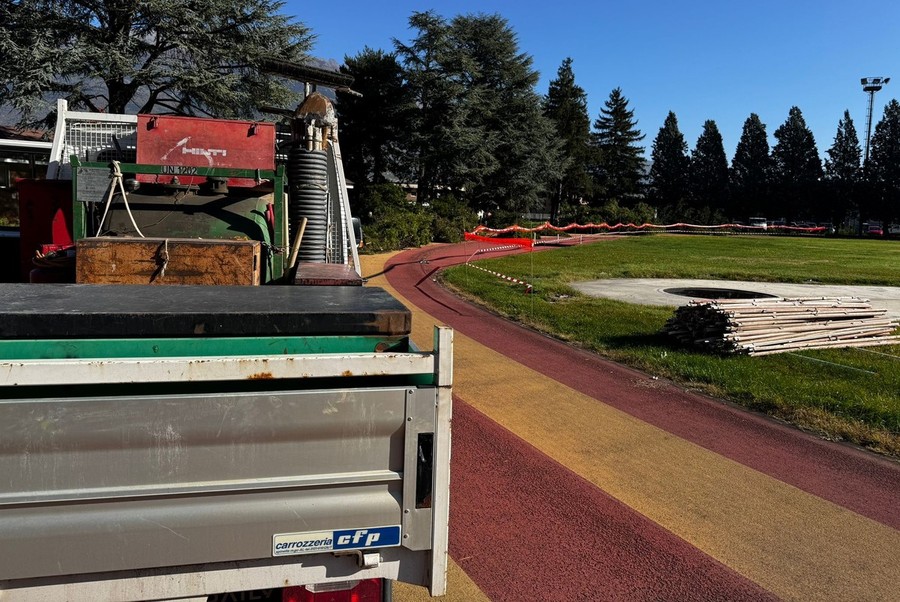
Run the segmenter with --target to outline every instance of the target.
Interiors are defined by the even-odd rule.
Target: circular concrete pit
[[[732,296],[723,298],[753,298],[778,297],[787,298],[810,297],[858,297],[869,300],[874,308],[887,309],[887,317],[900,320],[900,287],[880,286],[859,286],[773,283],[761,282],[679,279],[606,279],[573,283],[572,287],[586,295],[618,300],[636,304],[671,306],[680,306],[695,298],[722,298],[711,296],[720,292],[753,296]]]

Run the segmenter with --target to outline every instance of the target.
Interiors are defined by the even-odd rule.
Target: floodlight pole
[[[863,87],[863,91],[869,95],[866,126],[866,134],[865,151],[863,165],[864,176],[867,176],[867,171],[870,148],[870,144],[874,98],[875,93],[890,81],[890,77],[868,77],[860,79]]]

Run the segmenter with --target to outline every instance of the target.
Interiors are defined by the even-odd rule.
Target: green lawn
[[[448,285],[494,309],[498,313],[640,369],[765,412],[836,439],[847,440],[900,457],[900,346],[802,352],[759,357],[709,355],[679,346],[659,331],[675,309],[644,306],[582,296],[568,285],[574,281],[622,277],[645,278],[662,277],[885,285],[900,286],[900,242],[872,240],[736,236],[731,237],[656,235],[614,238],[584,245],[479,261],[480,265],[534,284],[535,294],[525,295],[522,288],[470,267],[460,266],[447,270],[442,277]]]

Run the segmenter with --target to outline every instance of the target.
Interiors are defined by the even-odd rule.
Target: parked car
[[[869,236],[883,236],[884,233],[881,225],[875,224],[869,224],[865,233]]]

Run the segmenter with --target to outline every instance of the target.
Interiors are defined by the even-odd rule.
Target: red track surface
[[[492,600],[734,600],[767,600],[775,597],[628,508],[547,457],[459,400],[455,400],[451,516],[451,556]]]
[[[766,599],[770,593],[616,500],[458,399],[455,407],[451,526],[451,556],[492,600],[597,600],[604,599],[715,600]],[[845,445],[832,444],[721,402],[690,393],[504,321],[453,296],[432,281],[433,274],[442,267],[467,261],[477,247],[470,244],[411,250],[389,260],[385,273],[390,284],[416,306],[468,337],[566,385],[688,441],[890,527],[900,529],[900,466]]]

